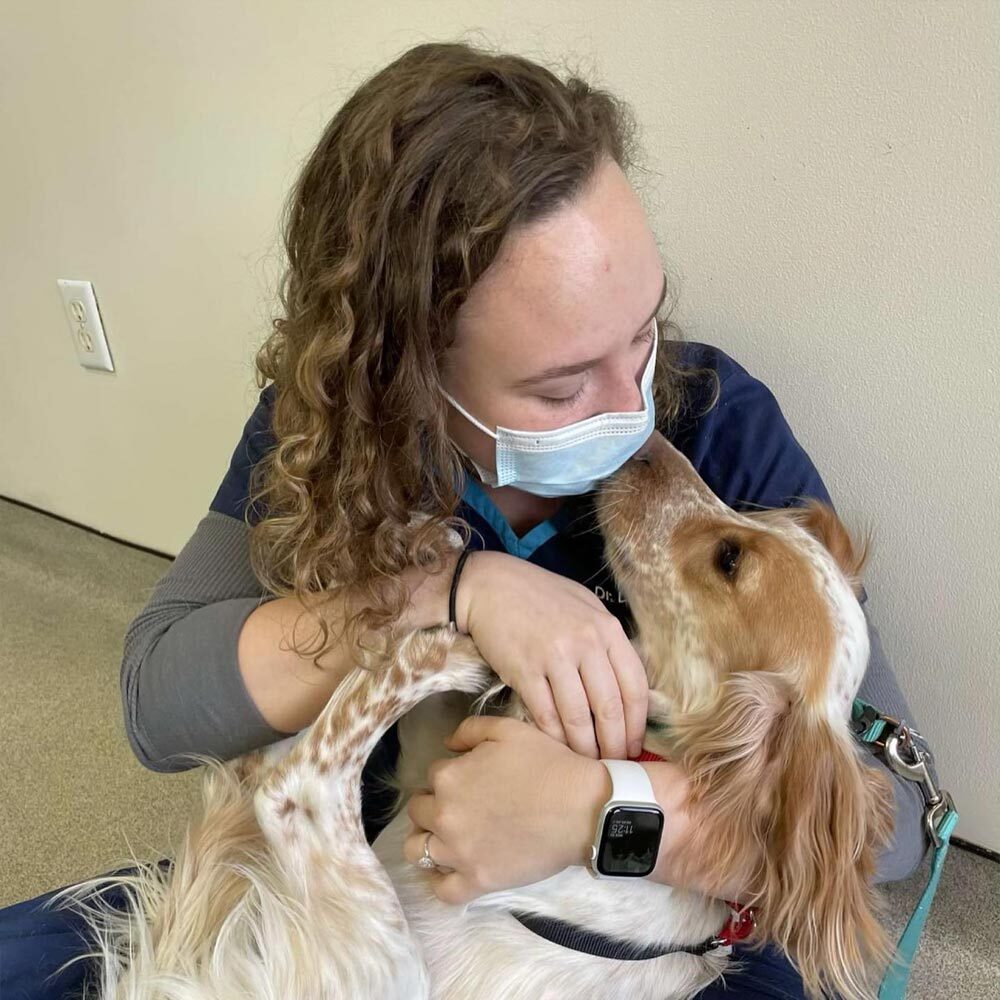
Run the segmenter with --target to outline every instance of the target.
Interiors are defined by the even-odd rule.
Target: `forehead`
[[[637,332],[659,299],[664,277],[659,252],[638,199],[619,170],[619,177],[607,177],[548,219],[510,234],[498,258],[478,281],[456,316],[454,351],[458,363],[464,357],[474,357],[478,369],[491,371],[496,379],[511,382],[545,368],[600,356]]]

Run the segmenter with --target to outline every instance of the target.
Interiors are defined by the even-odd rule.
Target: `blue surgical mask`
[[[511,486],[542,497],[572,496],[588,492],[623,465],[645,442],[655,427],[655,408],[653,398],[653,378],[658,341],[658,324],[653,319],[654,338],[651,352],[641,379],[643,409],[639,411],[598,414],[563,427],[544,431],[519,431],[498,426],[496,431],[491,430],[467,411],[450,395],[442,390],[443,395],[464,417],[495,440],[495,474],[472,462],[483,482],[492,486]]]

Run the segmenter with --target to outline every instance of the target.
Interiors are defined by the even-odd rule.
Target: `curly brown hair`
[[[455,516],[464,464],[446,431],[446,411],[439,389],[439,370],[452,337],[454,316],[509,234],[555,212],[581,191],[606,156],[627,172],[635,164],[635,124],[629,106],[573,75],[563,82],[553,72],[525,58],[456,42],[419,44],[360,85],[332,118],[292,188],[284,208],[282,229],[289,263],[278,288],[283,312],[256,356],[257,385],[275,382],[272,428],[276,444],[255,467],[248,510],[259,512],[250,533],[252,567],[275,596],[296,596],[315,618],[319,632],[294,650],[316,661],[339,638],[319,611],[325,599],[351,588],[352,601],[345,625],[352,641],[376,655],[387,650],[385,638],[409,599],[399,573],[410,564],[439,570],[449,550],[448,527],[467,537],[468,527]],[[659,351],[655,393],[661,421],[675,418],[680,405],[680,372],[667,349]],[[665,317],[660,323],[664,343],[679,330]]]

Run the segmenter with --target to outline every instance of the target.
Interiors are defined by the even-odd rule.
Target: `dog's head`
[[[802,508],[742,515],[725,506],[700,479],[687,459],[658,434],[600,490],[597,509],[609,564],[634,614],[637,647],[646,665],[651,690],[669,711],[663,752],[682,763],[689,778],[699,841],[691,844],[691,872],[704,884],[745,873],[743,900],[758,907],[758,935],[781,946],[800,969],[809,992],[818,995],[825,989],[845,997],[868,996],[868,978],[889,954],[869,884],[877,849],[890,837],[892,792],[884,776],[861,762],[848,726],[851,704],[865,670],[869,651],[867,626],[856,596],[863,557],[830,507],[814,502]]]

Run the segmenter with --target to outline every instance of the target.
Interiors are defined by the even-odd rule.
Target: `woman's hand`
[[[403,845],[404,858],[413,864],[422,857],[426,841],[433,861],[444,870],[430,871],[433,893],[443,901],[461,905],[485,893],[539,882],[571,865],[588,865],[599,814],[613,791],[609,774],[603,764],[577,754],[527,723],[501,716],[466,717],[444,745],[461,756],[436,760],[428,767],[427,792],[413,794],[406,807],[413,826]],[[669,761],[642,763],[666,819],[656,864],[648,880],[728,899],[740,899],[751,882],[751,872],[721,872],[713,865],[714,845],[700,834],[711,827],[711,815],[690,806],[690,786],[680,767]]]
[[[583,756],[621,759],[638,756],[646,727],[648,704],[648,683],[642,663],[617,620],[587,587],[505,553],[485,551],[470,554],[461,576],[455,601],[458,630],[469,633],[495,673],[520,695],[538,728]]]
[[[403,856],[412,863],[422,857],[428,830],[432,834],[428,846],[433,861],[451,872],[431,872],[435,896],[448,903],[465,903],[485,893],[541,881],[573,864],[587,864],[599,812],[611,793],[611,780],[604,765],[579,755],[527,723],[499,716],[467,717],[444,743],[447,748],[462,755],[433,761],[427,772],[428,793],[416,793],[408,800],[407,813],[415,825],[404,843]]]

